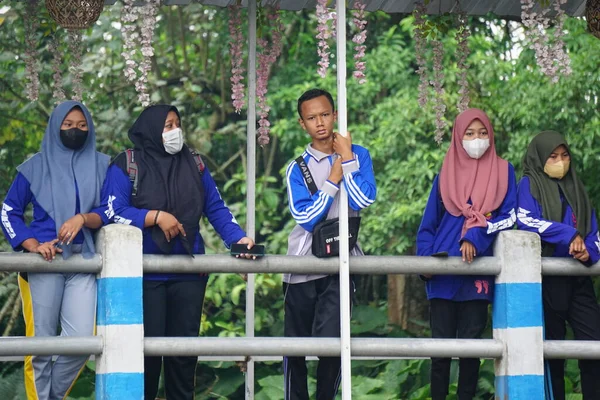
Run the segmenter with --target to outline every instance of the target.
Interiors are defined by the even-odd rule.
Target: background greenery
[[[371,150],[378,187],[378,201],[364,213],[361,241],[368,254],[399,255],[413,254],[416,232],[433,177],[439,169],[449,140],[450,128],[442,147],[434,144],[434,112],[417,106],[417,80],[411,17],[373,13],[368,16],[367,84],[348,83],[348,122],[354,141]],[[600,89],[600,41],[586,33],[584,20],[569,18],[566,38],[574,73],[553,85],[537,70],[532,51],[523,51],[521,25],[489,16],[469,19],[472,32],[469,78],[471,105],[487,111],[494,125],[498,152],[520,169],[520,160],[530,139],[540,130],[553,129],[565,133],[572,146],[575,164],[596,206],[600,201],[600,183],[596,177],[600,162],[600,118],[598,113]],[[185,7],[162,7],[156,33],[150,88],[153,102],[174,104],[180,109],[187,142],[201,151],[225,198],[243,226],[245,222],[245,114],[235,115],[230,102],[227,11],[193,4]],[[294,224],[287,209],[284,176],[285,165],[299,154],[309,139],[297,123],[296,100],[304,90],[317,86],[336,92],[335,67],[325,80],[316,75],[316,22],[313,10],[282,13],[285,27],[283,54],[273,69],[269,85],[270,119],[273,125],[271,143],[257,152],[257,242],[266,243],[270,254],[285,254],[288,235]],[[52,34],[67,37],[49,18],[45,9],[39,11],[42,19],[37,35],[41,87],[39,101],[32,103],[25,99],[23,5],[10,1],[12,9],[0,19],[0,193],[5,193],[14,177],[16,166],[39,149],[47,119],[53,107],[49,45]],[[84,100],[94,116],[100,150],[113,156],[128,146],[127,130],[141,110],[133,87],[123,77],[122,45],[119,24],[120,6],[110,6],[103,12],[98,23],[85,33],[83,66],[85,85]],[[381,337],[428,336],[423,284],[413,277],[406,277],[404,322],[397,326],[388,306],[389,276],[358,276],[358,297],[352,323],[352,336]],[[353,391],[358,399],[428,399],[428,360],[353,361]],[[201,334],[207,336],[242,336],[244,331],[245,285],[237,275],[214,274],[207,292]],[[243,399],[243,376],[238,365],[226,362],[200,364],[197,371],[198,399]],[[260,336],[282,336],[281,275],[261,274],[257,276],[256,334]],[[0,332],[6,335],[24,335],[15,275],[0,273]],[[454,28],[444,34],[447,119],[451,127],[458,99]],[[282,363],[258,363],[257,368],[257,399],[282,399]],[[6,400],[23,398],[22,363],[4,363],[0,365],[0,392]],[[70,396],[74,399],[93,399],[94,365],[91,361]],[[478,397],[482,399],[493,399],[493,363],[485,361],[482,367]],[[581,399],[576,362],[568,362],[567,377],[570,399]],[[205,220],[202,229],[210,252],[226,251]],[[67,91],[71,93],[67,69],[71,58],[65,43],[62,48]],[[456,371],[453,371],[452,393],[456,388]],[[0,250],[11,250],[2,240]],[[316,383],[310,378],[311,391]]]

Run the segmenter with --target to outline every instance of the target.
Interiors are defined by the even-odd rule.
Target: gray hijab
[[[36,200],[55,222],[57,233],[64,222],[75,215],[77,202],[76,184],[81,214],[88,212],[93,208],[100,205],[100,193],[110,160],[109,156],[96,151],[96,141],[94,125],[90,113],[83,104],[75,101],[66,101],[57,106],[50,116],[42,143],[41,151],[16,168],[30,183],[31,190]],[[69,149],[63,145],[60,139],[60,129],[63,121],[70,111],[76,107],[80,108],[86,118],[88,129],[88,137],[83,147],[76,151]],[[83,228],[84,241],[82,251],[84,258],[90,258],[96,253],[93,238],[89,228]],[[72,245],[62,245],[64,260],[72,255]]]

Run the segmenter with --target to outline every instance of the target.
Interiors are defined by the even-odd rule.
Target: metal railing
[[[202,257],[141,255],[141,232],[133,227],[112,225],[102,229],[98,246],[101,253],[91,259],[74,256],[65,261],[58,258],[50,264],[33,254],[0,253],[0,270],[30,272],[78,272],[99,273],[99,322],[98,337],[6,337],[0,339],[0,356],[47,355],[97,355],[97,374],[109,379],[111,374],[143,373],[143,356],[160,356],[194,355],[209,359],[241,357],[255,361],[279,359],[283,356],[341,356],[340,338],[312,338],[254,337],[232,338],[209,337],[189,338],[143,338],[141,315],[131,321],[122,319],[111,320],[121,307],[130,307],[132,300],[141,304],[141,287],[142,271],[149,273],[174,272],[183,273],[216,272],[239,273],[315,273],[336,274],[340,268],[337,259],[317,259],[313,257],[268,256],[253,262],[233,258],[227,255],[206,255]],[[494,307],[494,320],[502,321],[502,326],[494,327],[494,338],[477,340],[382,338],[353,338],[350,342],[352,358],[372,358],[475,357],[496,359],[497,388],[509,399],[518,399],[522,390],[503,378],[520,375],[543,374],[543,359],[563,358],[600,359],[600,342],[568,341],[542,341],[542,327],[534,321],[523,328],[514,316],[519,306],[506,301],[512,288],[535,288],[527,312],[541,315],[541,273],[549,275],[600,275],[600,266],[587,268],[572,260],[539,257],[540,248],[538,235],[517,231],[510,231],[499,234],[494,257],[483,257],[468,265],[458,258],[368,256],[351,258],[350,272],[354,274],[462,274],[497,275],[497,289]],[[109,295],[112,281],[133,283],[133,291],[124,299],[111,299],[110,310],[102,309],[103,297]],[[110,399],[112,394],[96,392],[97,399]],[[534,371],[523,371],[522,362],[533,367]],[[123,365],[122,358],[136,366]],[[111,385],[96,385],[103,389]],[[513,280],[519,276],[524,278],[520,281]]]

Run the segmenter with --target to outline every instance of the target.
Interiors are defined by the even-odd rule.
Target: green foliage
[[[2,393],[2,398],[8,400],[20,400],[25,398],[24,380],[24,376],[22,370],[18,370],[11,373],[2,375],[0,381],[0,393]]]

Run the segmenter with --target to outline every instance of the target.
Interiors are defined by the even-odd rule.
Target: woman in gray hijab
[[[109,157],[96,151],[95,131],[90,113],[83,104],[73,101],[68,101],[57,106],[50,116],[40,151],[17,168],[18,173],[2,205],[1,219],[3,232],[15,251],[22,251],[39,254],[50,263],[59,254],[65,259],[76,253],[81,253],[85,259],[95,254],[93,231],[102,226],[100,203],[102,186],[109,162]],[[94,334],[96,299],[96,280],[94,274],[74,273],[20,273],[18,278],[22,301],[27,336],[56,336],[60,323],[62,336],[90,336]],[[60,356],[53,362],[51,356],[26,356],[25,361],[25,386],[28,399],[52,400],[65,398],[87,360],[86,356]],[[33,220],[28,226],[24,220],[25,211],[30,203],[33,207]]]

